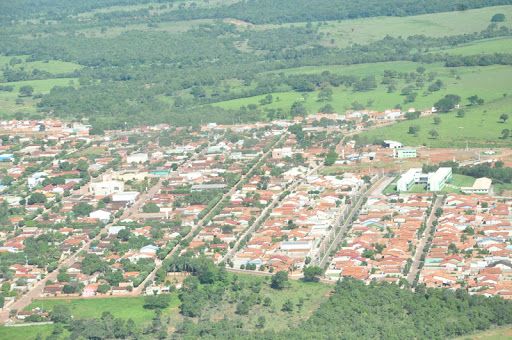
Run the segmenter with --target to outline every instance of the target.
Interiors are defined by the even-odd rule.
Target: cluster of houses
[[[427,213],[432,203],[432,194],[411,194],[410,195],[390,196],[378,195],[369,197],[340,247],[334,256],[326,272],[326,277],[337,281],[340,277],[352,277],[369,282],[373,280],[397,283],[408,274],[418,244],[423,234]]]
[[[420,275],[420,282],[425,284],[429,287],[461,288],[475,294],[492,295],[499,295],[508,299],[512,298],[512,244],[510,240],[512,235],[511,212],[511,200],[503,201],[487,195],[453,195],[448,195],[442,208],[443,212],[439,218],[430,249],[426,257],[424,266]]]

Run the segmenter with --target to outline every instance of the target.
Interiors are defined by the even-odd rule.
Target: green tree
[[[289,286],[288,277],[288,272],[284,271],[279,271],[271,277],[271,288],[276,289],[280,290],[285,288]]]
[[[27,204],[30,205],[37,204],[41,204],[46,203],[47,200],[45,195],[41,193],[32,193],[29,197],[27,201]]]
[[[50,314],[50,318],[53,322],[57,323],[61,323],[68,324],[71,320],[72,318],[70,309],[66,305],[62,304],[58,304],[53,307],[53,308]]]
[[[502,123],[504,123],[508,120],[509,116],[509,115],[504,113],[502,114],[501,114],[499,118]]]
[[[503,129],[501,132],[501,138],[503,139],[507,139],[510,135],[510,130],[508,129]]]
[[[443,112],[447,112],[451,110],[457,106],[460,102],[461,98],[457,95],[449,94],[434,104],[434,106],[438,111]]]
[[[338,159],[338,155],[334,149],[331,149],[326,155],[324,161],[324,165],[329,166],[333,165],[336,161]]]
[[[77,216],[88,216],[94,209],[95,208],[91,205],[85,202],[81,202],[77,204],[72,208],[73,213]]]
[[[303,103],[301,102],[294,102],[291,107],[290,111],[290,115],[293,117],[301,116],[304,117],[307,115],[307,111]]]
[[[168,294],[160,294],[158,295],[148,295],[144,297],[144,303],[143,307],[146,309],[163,309],[167,308],[170,304],[170,295]]]
[[[495,23],[498,22],[504,22],[506,18],[504,14],[502,13],[497,13],[493,15],[491,19],[491,22]]]
[[[440,134],[436,131],[438,130],[433,129],[432,128],[429,132],[430,137],[433,139],[437,139],[439,135]]]
[[[33,92],[34,92],[34,88],[32,86],[28,85],[23,85],[25,86],[21,86],[19,90],[19,95],[23,97],[27,97],[32,96]]]
[[[321,268],[317,266],[307,266],[309,267],[305,267],[303,272],[304,274],[304,281],[311,282],[315,282],[319,280],[319,276],[322,275],[323,271],[322,268]]]
[[[156,204],[152,202],[148,203],[146,203],[142,208],[143,212],[146,213],[156,213],[160,212],[160,207]]]
[[[440,125],[441,121],[441,118],[439,116],[435,116],[433,120],[434,124],[436,125]]]

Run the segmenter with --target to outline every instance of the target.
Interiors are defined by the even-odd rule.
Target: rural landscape
[[[118,339],[512,339],[512,0],[279,0],[20,0],[0,2],[0,340]]]

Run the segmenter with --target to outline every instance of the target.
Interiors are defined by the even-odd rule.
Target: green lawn
[[[30,340],[35,339],[38,334],[41,335],[43,339],[50,335],[53,330],[54,325],[34,325],[36,326],[14,327],[10,327],[0,326],[0,339],[19,340]]]
[[[143,308],[144,301],[144,297],[123,297],[113,298],[72,299],[55,299],[37,300],[27,307],[28,310],[38,307],[48,310],[52,309],[55,305],[64,304],[70,308],[72,315],[76,318],[92,318],[101,317],[102,313],[106,311],[111,312],[114,317],[125,319],[131,318],[136,323],[140,325],[149,322],[154,315],[154,311]],[[179,304],[179,300],[177,294],[171,294],[171,306],[164,311],[164,315],[169,315],[177,311],[177,307]]]

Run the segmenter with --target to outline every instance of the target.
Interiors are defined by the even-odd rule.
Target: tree
[[[319,280],[319,277],[323,272],[322,268],[321,268],[317,266],[309,266],[305,268],[304,269],[304,281],[309,282],[315,282]]]
[[[70,310],[66,305],[62,304],[58,304],[53,307],[53,309],[50,314],[50,318],[53,322],[58,323],[62,323],[66,324],[70,322],[72,318]]]
[[[271,277],[271,287],[274,289],[278,289],[280,290],[285,288],[288,287],[288,272],[284,271],[279,271]]]
[[[157,204],[150,202],[151,203],[146,203],[142,208],[142,209],[144,213],[156,213],[160,212],[160,208]]]
[[[293,311],[293,304],[291,300],[289,299],[287,300],[286,300],[282,307],[282,311],[289,312]]]
[[[501,114],[499,118],[501,122],[501,123],[505,123],[508,119],[509,117],[509,115],[504,113],[502,114]]]
[[[435,116],[433,120],[434,124],[436,125],[440,125],[441,121],[441,118],[439,116]]]
[[[410,126],[408,130],[408,134],[413,134],[411,135],[417,136],[418,133],[420,129],[419,130],[419,126]]]
[[[303,117],[307,115],[307,111],[303,103],[301,102],[294,102],[291,107],[290,111],[290,115],[293,117],[299,116],[303,116]]]
[[[167,308],[170,304],[170,295],[168,294],[161,294],[159,295],[148,295],[144,297],[144,303],[143,307],[146,309],[163,309]]]
[[[29,197],[27,201],[28,206],[29,205],[38,204],[42,204],[46,203],[47,200],[45,195],[41,193],[32,193]]]
[[[32,86],[28,85],[23,85],[25,86],[21,86],[19,90],[19,95],[25,97],[27,97],[32,96],[34,89]]]
[[[73,213],[77,216],[88,216],[94,209],[95,208],[91,205],[85,202],[80,202],[72,208]]]
[[[260,329],[264,328],[266,323],[266,319],[265,316],[261,315],[260,315],[257,320],[257,322],[255,326]]]
[[[498,22],[504,22],[506,18],[504,14],[502,13],[497,13],[493,15],[491,19],[491,22],[495,23]]]
[[[320,90],[318,96],[318,101],[331,101],[332,99],[333,92],[331,88],[327,87]]]
[[[324,165],[329,166],[333,165],[336,161],[338,157],[338,155],[334,149],[332,149],[325,155]]]
[[[436,131],[438,130],[433,129],[429,131],[429,134],[432,139],[436,139],[439,135],[440,134]]]
[[[457,111],[456,116],[456,117],[461,118],[463,118],[465,115],[465,111],[462,109],[461,109]]]
[[[510,135],[510,130],[508,129],[503,129],[501,132],[501,138],[503,139],[507,139]]]
[[[460,102],[461,98],[457,95],[449,94],[434,104],[434,106],[438,111],[443,112],[447,112],[451,110],[457,106]]]
[[[470,105],[482,105],[484,103],[484,99],[480,98],[476,95],[473,95],[467,98],[470,103]]]

